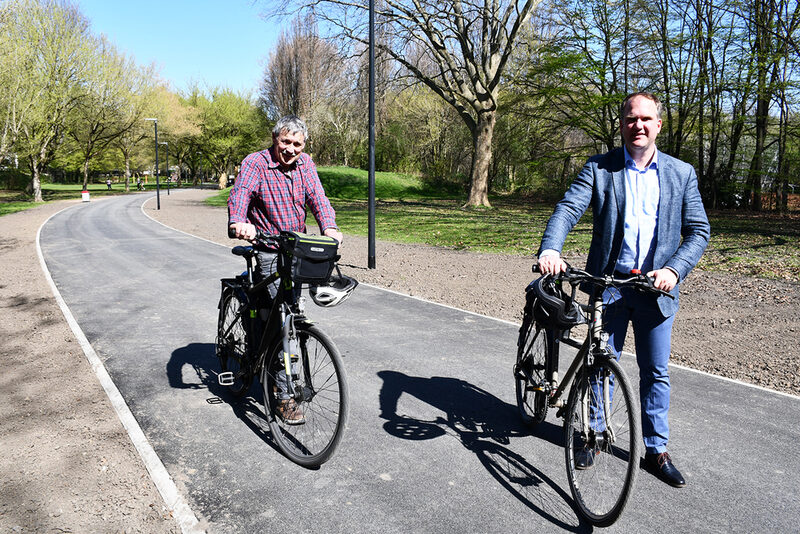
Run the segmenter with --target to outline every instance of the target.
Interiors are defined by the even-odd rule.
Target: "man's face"
[[[281,167],[286,168],[291,166],[299,157],[302,153],[305,145],[305,140],[304,135],[300,132],[292,134],[285,130],[277,136],[273,135],[273,142],[276,152],[275,156]]]
[[[643,96],[636,96],[629,101],[623,114],[620,127],[622,137],[626,147],[631,155],[647,154],[655,145],[655,140],[661,129],[662,122],[658,115],[655,102]]]

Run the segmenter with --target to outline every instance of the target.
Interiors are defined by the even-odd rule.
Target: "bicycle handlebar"
[[[256,237],[250,242],[256,247],[260,246],[276,248],[280,248],[282,235],[278,234],[273,235],[265,233],[260,229],[256,228]],[[228,237],[235,240],[237,237],[234,229],[229,226],[228,229]]]
[[[633,273],[631,277],[627,278],[615,278],[610,275],[600,276],[596,276],[582,270],[572,267],[568,264],[565,272],[558,273],[556,277],[573,285],[585,282],[604,288],[613,287],[629,286],[647,292],[657,293],[668,297],[674,300],[674,295],[670,293],[654,287],[654,278],[645,275],[639,272]],[[538,264],[534,264],[532,268],[532,272],[541,274]]]

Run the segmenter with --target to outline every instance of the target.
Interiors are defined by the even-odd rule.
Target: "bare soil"
[[[0,217],[0,359],[4,368],[0,379],[0,533],[180,533],[175,520],[171,517],[55,300],[39,262],[35,242],[38,229],[49,216],[67,206],[63,201]]]
[[[800,395],[800,283],[708,272],[695,269],[681,285],[680,310],[674,323],[672,362],[688,367],[788,393]],[[534,277],[531,271],[534,258],[530,256],[483,254],[422,245],[410,245],[381,241],[376,242],[376,270],[368,269],[367,238],[358,236],[346,236],[341,263],[344,272],[362,282],[478,313],[514,322],[521,322],[525,287]],[[162,196],[162,209],[157,211],[148,203],[147,213],[167,225],[224,245],[232,245],[225,233],[228,212],[223,208],[209,207],[201,202],[213,192],[194,190],[166,197]],[[575,257],[566,260],[583,267],[585,258]],[[632,335],[628,335],[626,350],[633,351]]]
[[[0,391],[0,533],[87,532],[167,533],[179,532],[58,307],[41,268],[35,246],[36,231],[48,217],[69,204],[62,201],[0,218],[0,357],[4,363]],[[673,361],[682,365],[800,396],[800,284],[695,271],[682,285],[681,309],[674,325]],[[341,263],[344,271],[362,282],[513,322],[520,322],[525,287],[532,278],[530,257],[471,253],[441,248],[377,241],[375,270],[367,269],[367,239],[359,236],[346,236]],[[161,211],[149,200],[144,212],[169,226],[229,246],[233,244],[225,235],[226,209],[206,207],[201,201],[213,192],[201,190],[180,190],[161,196]],[[582,258],[570,258],[573,263],[582,264]]]

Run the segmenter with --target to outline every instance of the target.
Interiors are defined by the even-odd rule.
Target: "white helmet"
[[[330,307],[335,306],[344,301],[352,292],[358,284],[357,280],[341,274],[337,265],[336,269],[337,273],[331,276],[326,285],[316,286],[311,286],[309,290],[312,299],[318,306],[325,307]]]

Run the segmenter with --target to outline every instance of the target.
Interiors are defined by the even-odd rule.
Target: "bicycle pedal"
[[[218,374],[218,381],[219,385],[224,386],[231,386],[235,383],[235,378],[233,372],[228,371],[224,372]]]

